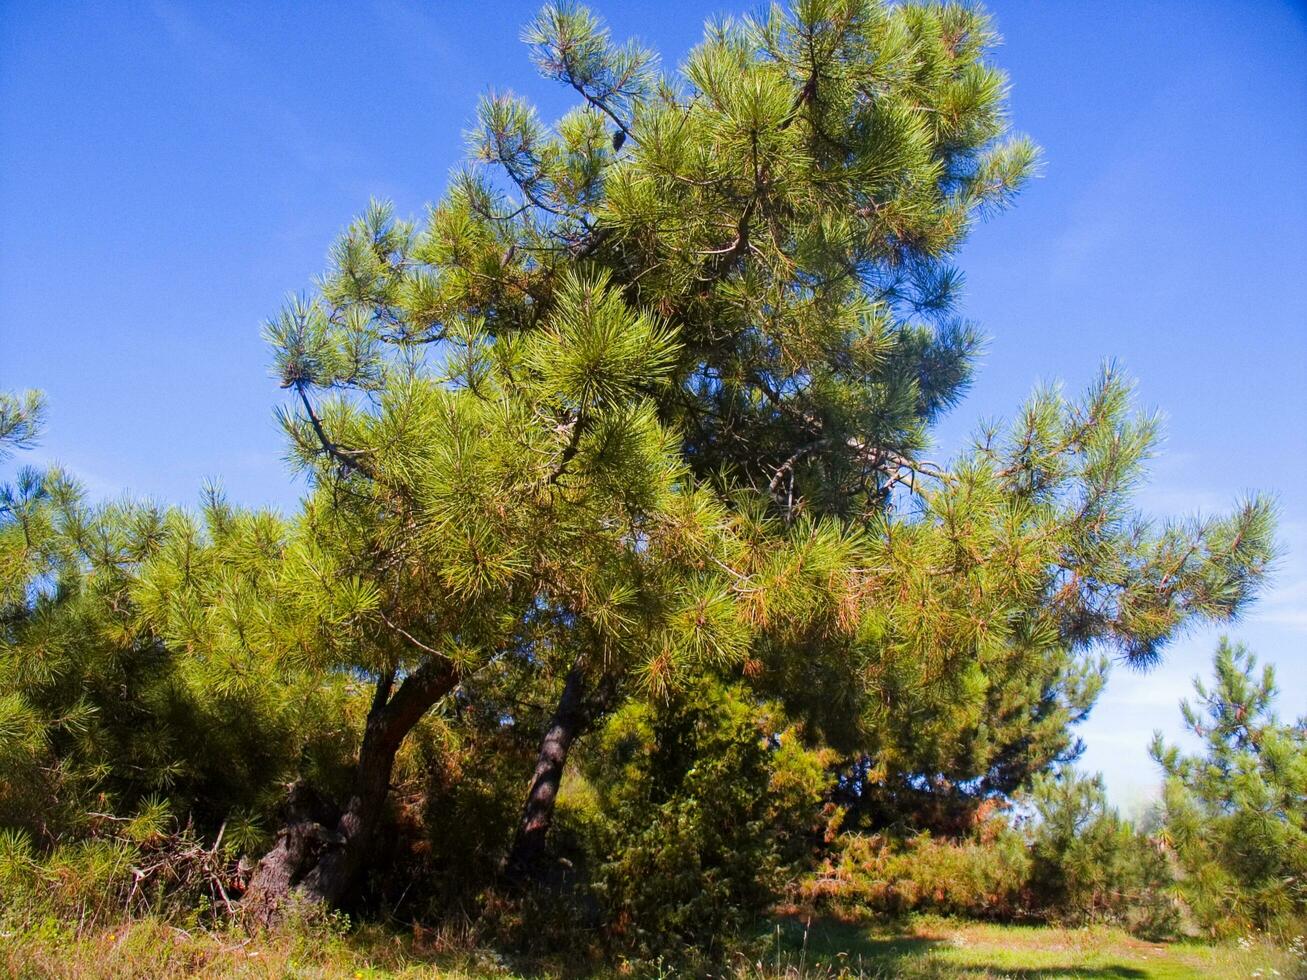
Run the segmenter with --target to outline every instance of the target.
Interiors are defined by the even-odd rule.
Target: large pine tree
[[[762,697],[775,697],[862,767],[845,785],[894,814],[921,808],[910,799],[1004,794],[1075,749],[1068,727],[1090,709],[1110,647],[1143,664],[1193,615],[1228,616],[1251,594],[1269,556],[1269,510],[1257,501],[1207,524],[1151,526],[1132,511],[1129,494],[1154,443],[1155,423],[1131,416],[1128,387],[1110,371],[1082,402],[1047,391],[1034,397],[1008,438],[983,433],[975,450],[947,468],[924,458],[931,423],[966,390],[978,335],[954,314],[959,275],[950,261],[975,219],[1006,205],[1038,159],[1032,144],[1007,132],[1004,75],[988,61],[996,38],[985,14],[972,6],[811,0],[752,19],[715,23],[678,72],[661,72],[652,52],[614,42],[594,15],[571,3],[546,7],[524,34],[543,73],[575,91],[578,107],[549,127],[518,97],[487,97],[472,136],[473,158],[419,227],[375,204],[341,236],[316,295],[293,303],[268,328],[283,385],[294,396],[283,417],[296,455],[317,488],[303,516],[305,539],[366,596],[359,642],[338,646],[322,666],[367,673],[376,685],[351,798],[327,847],[311,846],[312,821],[284,833],[255,890],[274,898],[293,884],[333,901],[351,888],[381,818],[396,747],[426,710],[456,688],[473,698],[486,672],[515,671],[558,698],[544,733],[509,868],[529,866],[542,849],[568,751],[576,737],[630,692],[657,697],[693,672],[742,671]],[[288,586],[302,595],[324,587],[320,572]]]
[[[973,448],[947,464],[928,460],[931,425],[965,393],[979,337],[957,314],[956,253],[973,221],[1006,205],[1037,163],[1034,146],[1007,131],[1004,76],[989,60],[996,38],[984,12],[966,5],[806,0],[753,19],[715,23],[678,71],[662,71],[650,51],[614,42],[593,14],[569,3],[546,7],[524,34],[542,72],[575,92],[577,107],[550,126],[517,97],[491,96],[479,106],[470,161],[418,225],[376,202],[339,237],[323,279],[269,322],[290,456],[308,475],[311,491],[292,521],[235,512],[211,498],[201,520],[134,506],[91,515],[47,477],[21,478],[0,503],[5,671],[28,669],[54,616],[81,617],[114,670],[123,644],[163,664],[140,732],[165,731],[175,695],[200,723],[176,728],[190,737],[222,721],[202,712],[239,704],[259,720],[252,745],[230,730],[206,743],[243,779],[192,781],[194,808],[265,799],[269,782],[300,770],[286,820],[250,884],[253,900],[271,910],[292,891],[335,904],[354,894],[383,828],[400,746],[437,704],[453,702],[538,740],[506,869],[515,878],[540,868],[563,775],[576,740],[617,711],[741,751],[755,769],[766,761],[743,724],[750,703],[784,716],[771,730],[829,748],[840,761],[839,800],[869,823],[956,824],[984,796],[1009,794],[1077,750],[1072,727],[1093,705],[1110,653],[1146,666],[1189,621],[1232,616],[1255,591],[1271,553],[1269,507],[1253,499],[1223,519],[1155,524],[1140,517],[1130,499],[1156,440],[1156,421],[1133,412],[1129,386],[1110,368],[1081,399],[1039,391],[1007,431],[981,431]],[[40,729],[86,687],[81,683],[14,705],[29,748],[46,749]],[[32,440],[39,401],[0,400],[0,449]],[[345,778],[315,762],[308,732],[327,728],[352,752]],[[191,745],[149,763],[204,770]],[[152,742],[131,738],[111,756],[136,759]],[[732,727],[718,739],[698,730],[722,714]],[[43,589],[64,567],[77,591]],[[685,750],[648,753],[693,769]],[[33,547],[33,514],[54,546]],[[81,668],[100,655],[79,647]]]

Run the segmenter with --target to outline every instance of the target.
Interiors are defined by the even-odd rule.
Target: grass
[[[1307,961],[1258,939],[1226,945],[1145,942],[1110,928],[1066,929],[1000,925],[924,917],[893,926],[870,926],[827,920],[782,919],[748,954],[737,954],[725,973],[738,979],[852,977],[933,980],[940,978],[1052,980],[1065,977],[1100,978],[1307,977]],[[178,928],[156,919],[140,919],[109,929],[73,933],[53,922],[0,938],[0,975],[25,978],[104,977],[379,978],[529,976],[535,972],[454,934],[397,932],[371,925],[351,930],[341,923],[290,928],[259,936]]]
[[[353,978],[482,977],[512,975],[492,952],[458,947],[467,945],[438,936],[396,932],[369,925],[354,930],[326,925],[287,927],[275,932],[251,936],[238,930],[224,931],[180,928],[157,918],[142,918],[101,930],[71,934],[55,922],[7,938],[0,933],[0,976],[20,978],[172,978],[176,977],[295,978],[302,980]]]
[[[1170,978],[1307,977],[1307,965],[1288,951],[1261,940],[1249,939],[1233,944],[1142,941],[1116,928],[1096,927],[1077,929],[1006,925],[921,917],[893,927],[861,925],[830,920],[787,920],[775,925],[772,961],[756,961],[751,969],[755,975],[900,977],[912,978],[1022,978],[1026,980],[1054,980],[1058,978]]]

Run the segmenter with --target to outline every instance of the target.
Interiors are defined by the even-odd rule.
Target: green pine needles
[[[523,34],[539,70],[575,95],[575,108],[551,125],[516,95],[487,95],[468,135],[470,159],[419,222],[375,200],[338,238],[323,276],[267,323],[288,456],[310,487],[294,515],[237,511],[211,491],[198,513],[127,503],[92,507],[64,476],[23,471],[1,499],[0,823],[25,835],[6,854],[103,836],[122,820],[216,836],[249,860],[218,881],[252,913],[271,920],[292,896],[334,905],[501,894],[553,922],[586,915],[608,942],[651,957],[661,933],[690,945],[746,925],[783,879],[846,830],[960,832],[1079,753],[1074,726],[1090,712],[1114,657],[1145,668],[1192,622],[1231,619],[1253,598],[1273,556],[1273,509],[1258,497],[1207,520],[1149,521],[1133,500],[1159,436],[1157,418],[1134,410],[1131,386],[1110,365],[1080,398],[1040,389],[1007,428],[986,429],[953,461],[929,460],[932,425],[966,393],[982,338],[958,313],[957,252],[974,222],[1003,210],[1038,168],[1038,150],[1008,127],[1005,76],[990,60],[998,37],[975,5],[802,0],[749,19],[717,21],[675,72],[638,44],[617,44],[594,13],[572,3],[549,4]],[[34,395],[0,399],[0,448],[31,444],[42,406]]]
[[[1217,934],[1229,934],[1241,929],[1274,929],[1291,936],[1307,911],[1307,721],[1283,722],[1273,711],[1278,692],[1270,665],[1257,670],[1257,658],[1245,647],[1222,638],[1214,657],[1212,686],[1195,677],[1196,705],[1184,700],[1180,709],[1187,729],[1204,742],[1202,754],[1186,755],[1156,734],[1150,751],[1167,778],[1163,802],[1163,831],[1184,873],[1179,887],[1203,927]]]

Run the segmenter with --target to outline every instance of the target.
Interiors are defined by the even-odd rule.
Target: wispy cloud
[[[1296,576],[1271,588],[1247,618],[1251,621],[1279,626],[1295,632],[1307,633],[1307,576]]]
[[[1053,242],[1049,270],[1052,281],[1060,285],[1079,283],[1099,272],[1112,256],[1129,246],[1129,237],[1137,219],[1130,207],[1132,190],[1160,166],[1157,151],[1135,151],[1118,157],[1084,190],[1070,208],[1061,233]]]
[[[242,88],[241,104],[244,114],[257,128],[271,149],[270,154],[283,164],[292,161],[309,174],[319,178],[342,174],[363,157],[351,144],[313,125],[301,114],[285,107],[292,100],[282,97],[274,85]],[[186,55],[187,63],[197,72],[217,82],[255,78],[274,83],[276,78],[268,69],[193,10],[170,0],[155,0],[152,9],[172,44]]]

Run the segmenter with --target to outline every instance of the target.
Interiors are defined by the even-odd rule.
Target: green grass
[[[1098,927],[1078,929],[990,924],[921,916],[893,927],[864,925],[827,920],[788,919],[773,927],[771,963],[765,958],[751,965],[755,975],[904,977],[908,978],[1025,978],[1043,980],[1058,978],[1129,978],[1260,977],[1264,978],[1306,976],[1303,964],[1287,951],[1260,940],[1245,940],[1244,944],[1167,943],[1142,941],[1116,928]]]
[[[1261,940],[1222,945],[1144,942],[1112,928],[1066,929],[999,925],[925,917],[892,926],[865,925],[828,920],[782,919],[745,953],[731,959],[724,975],[739,978],[902,978],[909,980],[1004,978],[1168,978],[1307,977],[1307,963]],[[76,932],[53,922],[0,937],[0,975],[15,977],[105,977],[380,978],[530,976],[539,972],[476,945],[472,936],[453,933],[398,933],[374,925],[352,930],[321,923],[254,937],[235,931],[183,930],[155,919],[142,919],[108,929]]]

